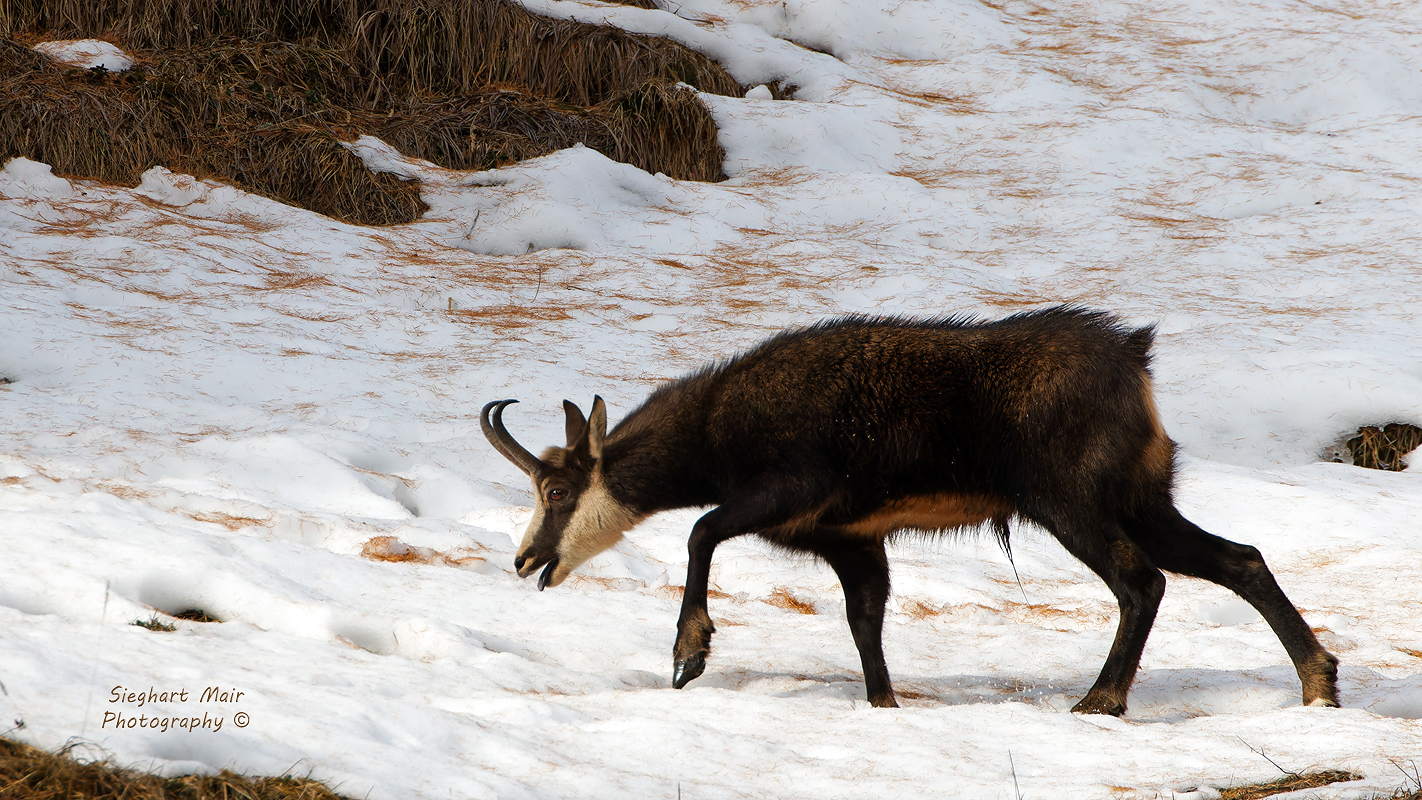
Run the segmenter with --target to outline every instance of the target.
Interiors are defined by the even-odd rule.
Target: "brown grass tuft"
[[[213,51],[149,55],[153,62],[119,74],[79,70],[50,61],[12,41],[0,40],[0,101],[7,109],[0,117],[0,158],[22,156],[51,165],[58,173],[133,187],[143,172],[155,164],[203,178],[214,178],[260,194],[353,223],[382,224],[411,221],[425,210],[416,183],[371,171],[339,142],[338,132],[318,117],[306,118],[267,99],[267,93],[237,86],[238,76],[204,70],[204,61]]]
[[[684,586],[674,585],[665,585],[655,590],[656,593],[678,601],[684,597],[685,590]],[[708,599],[717,599],[734,600],[737,598],[732,595],[714,588],[708,588],[707,593]]]
[[[267,0],[216,6],[205,0],[158,0],[137,6],[115,0],[5,0],[0,3],[0,38],[0,68],[0,102],[8,109],[0,126],[0,158],[21,155],[50,164],[64,174],[133,186],[150,165],[210,178],[355,223],[388,224],[413,220],[424,211],[415,183],[371,172],[340,143],[365,133],[382,138],[404,153],[457,169],[489,169],[582,143],[614,159],[684,180],[720,180],[723,155],[709,111],[680,82],[710,93],[739,96],[744,89],[714,61],[668,39],[535,15],[511,0]],[[118,74],[61,66],[19,43],[79,37],[105,38],[137,56],[136,68]]]
[[[918,620],[939,616],[943,610],[941,607],[935,607],[916,600],[906,600],[900,603],[901,612],[908,614],[911,617]]]
[[[551,305],[528,306],[514,305],[502,305],[471,309],[454,309],[445,312],[453,321],[478,324],[483,327],[489,327],[500,329],[538,326],[545,323],[566,321],[574,318],[565,308]]]
[[[17,800],[168,800],[173,797],[188,800],[348,800],[319,781],[289,776],[252,779],[225,769],[217,775],[194,775],[166,778],[114,766],[109,760],[83,763],[74,759],[71,746],[54,753],[12,740],[0,739],[0,795]]]
[[[220,623],[222,620],[201,609],[194,608],[171,614],[172,618],[202,623]]]
[[[163,621],[158,613],[153,613],[148,620],[134,620],[131,625],[144,628],[156,632],[173,632],[178,629],[175,625]]]
[[[799,599],[794,596],[786,589],[782,587],[777,587],[766,601],[771,605],[795,611],[801,614],[812,615],[817,613],[815,607],[810,603]]]
[[[1220,800],[1256,800],[1278,794],[1323,786],[1341,782],[1360,780],[1362,776],[1351,772],[1340,770],[1326,770],[1320,772],[1300,774],[1291,774],[1272,782],[1229,788],[1220,790]]]
[[[221,525],[233,531],[248,527],[265,525],[270,519],[259,519],[233,515],[222,512],[198,512],[189,514],[193,520]]]
[[[477,555],[471,550],[462,549],[452,552],[447,552],[409,545],[400,541],[395,536],[375,536],[362,546],[360,556],[372,560],[393,563],[414,563],[460,567],[487,560],[481,556]]]
[[[1402,458],[1422,445],[1422,427],[1413,424],[1393,422],[1382,427],[1368,426],[1359,429],[1357,435],[1347,440],[1345,446],[1355,466],[1391,471],[1399,471],[1408,467]]]
[[[309,42],[349,65],[356,78],[353,87],[371,101],[428,94],[459,94],[502,85],[519,86],[535,95],[588,107],[618,96],[650,80],[686,83],[711,93],[739,96],[744,89],[711,59],[671,40],[595,25],[538,16],[512,0],[257,0],[218,5],[206,0],[153,0],[139,5],[122,0],[9,0],[0,6],[0,37],[45,30],[54,38],[106,38],[144,49],[204,47],[217,39],[239,39],[255,42]],[[322,65],[301,65],[301,69],[322,69]]]

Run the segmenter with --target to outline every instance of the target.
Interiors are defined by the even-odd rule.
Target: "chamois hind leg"
[[[1165,578],[1141,549],[1128,538],[1114,520],[1102,518],[1045,525],[1068,551],[1101,577],[1117,599],[1120,612],[1118,628],[1107,658],[1095,683],[1084,698],[1072,708],[1072,712],[1120,715],[1125,712],[1127,693],[1134,677],[1165,588]]]
[[[714,626],[709,616],[707,601],[710,567],[715,548],[721,543],[732,538],[768,528],[784,521],[790,491],[778,491],[778,483],[766,480],[702,516],[694,525],[688,543],[688,568],[674,651],[673,687],[679,690],[704,672]]]
[[[1128,533],[1159,567],[1168,571],[1211,581],[1234,592],[1257,609],[1276,634],[1293,662],[1302,683],[1302,700],[1305,705],[1337,707],[1337,658],[1322,647],[1311,629],[1278,585],[1259,551],[1251,546],[1239,544],[1208,533],[1184,518],[1173,505],[1159,506],[1149,522],[1127,523]]]
[[[833,568],[840,580],[845,597],[848,623],[861,659],[868,699],[872,706],[892,708],[898,707],[892,688],[882,648],[882,632],[885,607],[889,593],[889,569],[883,542],[836,542],[815,550]]]

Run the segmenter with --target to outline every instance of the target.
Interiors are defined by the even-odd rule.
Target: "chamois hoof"
[[[704,672],[706,664],[706,653],[700,653],[685,659],[676,660],[674,666],[673,683],[674,689],[681,689]]]
[[[1337,684],[1338,658],[1332,654],[1325,651],[1313,659],[1312,669],[1308,670],[1306,676],[1301,669],[1303,704],[1310,707],[1339,707]]]
[[[1119,717],[1125,712],[1125,703],[1090,693],[1083,700],[1074,705],[1071,712],[1081,714],[1098,714]]]

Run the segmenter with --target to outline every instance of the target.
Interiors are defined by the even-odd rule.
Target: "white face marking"
[[[624,533],[641,521],[633,512],[613,499],[604,485],[600,466],[594,468],[588,487],[581,494],[578,505],[564,530],[558,546],[559,563],[550,577],[549,585],[557,586],[573,571],[592,557],[616,545]]]
[[[1316,698],[1307,705],[1310,707],[1336,707],[1333,703],[1323,698]]]

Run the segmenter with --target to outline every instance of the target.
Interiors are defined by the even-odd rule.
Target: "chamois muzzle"
[[[483,407],[481,414],[481,424],[484,435],[499,452],[525,473],[535,478],[539,477],[545,469],[544,464],[530,452],[516,442],[503,425],[501,415],[505,407],[518,401],[514,399],[490,402]]]
[[[520,577],[526,577],[538,568],[536,560],[523,555],[515,556],[514,565],[516,570]],[[537,587],[539,591],[543,591],[549,583],[552,576],[560,561],[559,557],[555,555],[551,560],[547,562],[538,578]]]

